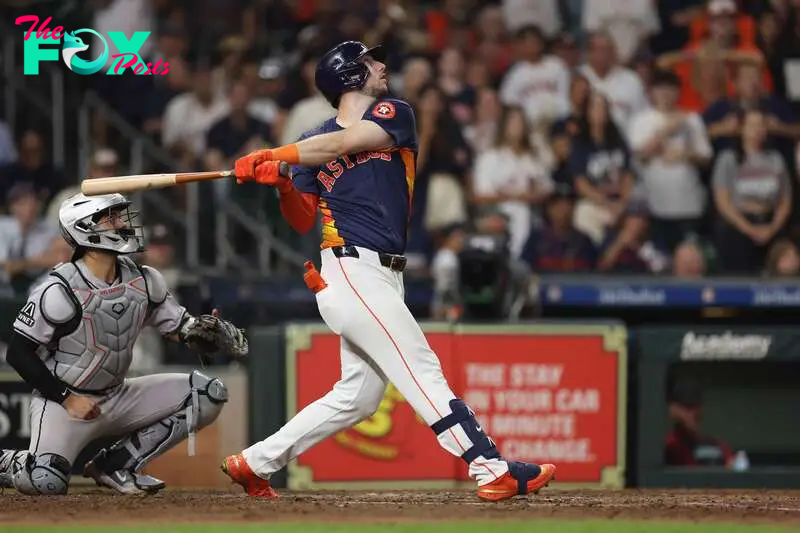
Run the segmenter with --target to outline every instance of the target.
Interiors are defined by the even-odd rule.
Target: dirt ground
[[[106,490],[81,488],[64,497],[30,498],[8,491],[0,495],[0,524],[69,523],[76,524],[215,521],[297,521],[320,522],[331,521],[394,522],[441,520],[507,520],[599,518],[675,520],[697,522],[719,521],[742,523],[763,523],[800,525],[800,491],[638,491],[573,491],[550,489],[536,497],[520,498],[497,503],[482,502],[471,492],[422,491],[370,492],[282,492],[281,499],[268,501],[249,498],[237,490],[209,492],[167,492],[145,497],[127,497],[110,493]]]

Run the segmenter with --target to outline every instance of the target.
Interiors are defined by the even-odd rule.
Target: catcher
[[[222,351],[238,359],[248,354],[248,343],[242,331],[218,317],[218,312],[194,318],[172,297],[161,274],[151,267],[140,266],[124,255],[143,250],[142,227],[133,223],[138,217],[124,196],[117,194],[89,197],[79,194],[64,201],[59,212],[60,231],[74,250],[71,261],[54,267],[47,281],[36,286],[15,320],[6,360],[34,390],[30,408],[31,439],[28,451],[4,450],[0,453],[0,484],[30,495],[57,495],[67,493],[73,461],[89,442],[100,437],[122,437],[111,448],[101,450],[85,467],[84,475],[105,486],[126,494],[157,492],[166,486],[162,481],[140,472],[148,462],[189,437],[189,454],[193,454],[195,432],[216,420],[229,396],[224,383],[199,372],[163,374],[126,379],[135,340],[144,326],[150,324],[171,340],[185,342],[190,349],[209,355]]]

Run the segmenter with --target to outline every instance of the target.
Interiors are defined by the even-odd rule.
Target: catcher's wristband
[[[188,333],[195,323],[197,319],[189,315],[183,322],[179,328],[178,332],[179,340],[184,343],[186,339],[186,334]]]

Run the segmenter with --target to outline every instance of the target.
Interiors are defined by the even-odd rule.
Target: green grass
[[[387,524],[363,523],[280,523],[276,524],[264,523],[173,524],[169,525],[143,524],[139,526],[116,526],[111,529],[107,526],[11,526],[0,524],[0,532],[5,533],[111,533],[129,533],[145,531],[151,533],[251,533],[259,532],[273,533],[523,533],[527,532],[546,533],[787,533],[795,528],[786,528],[775,526],[744,525],[713,523],[668,523],[652,521],[633,522],[612,520],[600,521],[546,521],[532,520],[525,522],[460,523],[454,522]]]

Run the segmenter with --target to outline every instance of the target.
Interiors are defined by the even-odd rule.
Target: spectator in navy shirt
[[[644,196],[630,202],[627,212],[617,227],[611,230],[599,250],[598,270],[605,272],[634,274],[663,273],[669,265],[668,252],[659,243],[655,243],[650,237],[650,224],[647,208],[647,200]]]
[[[553,152],[555,156],[555,162],[554,179],[569,179],[569,157],[574,141],[583,134],[583,127],[587,124],[585,119],[587,104],[591,89],[589,81],[582,75],[576,72],[572,76],[569,95],[571,109],[569,114],[560,118],[553,123],[550,132]]]
[[[737,73],[736,88],[736,97],[721,99],[707,108],[703,116],[714,151],[719,154],[724,150],[735,148],[740,137],[742,128],[741,118],[744,111],[759,108],[765,115],[768,135],[767,142],[780,151],[787,164],[792,161],[795,140],[800,138],[800,129],[790,105],[779,97],[764,91],[760,66],[745,64],[740,67]]]
[[[269,126],[249,113],[250,89],[243,81],[239,80],[232,85],[228,101],[229,111],[226,116],[213,124],[206,135],[205,165],[211,170],[219,170],[232,168],[234,159],[253,150],[274,145]],[[255,212],[259,216],[265,216],[263,207],[268,193],[253,182],[251,187],[236,186],[228,195],[224,189],[228,184],[222,181],[212,183],[208,182],[200,186],[201,202],[224,202],[231,198],[251,212]],[[259,248],[252,235],[238,226],[231,229],[234,248],[244,254],[252,253]],[[201,230],[212,231],[209,219],[200,222],[209,226],[201,226]]]
[[[37,130],[29,129],[24,132],[19,141],[18,158],[16,162],[0,168],[0,195],[6,195],[15,183],[26,182],[32,184],[35,188],[40,201],[47,203],[55,193],[67,185],[66,177],[61,170],[55,168],[48,160],[43,137]]]
[[[546,221],[541,229],[532,231],[523,249],[520,259],[535,273],[551,273],[584,272],[592,270],[596,262],[596,250],[589,237],[576,229],[572,224],[575,196],[572,187],[567,183],[557,183],[553,193],[546,203]]]
[[[589,97],[585,124],[581,135],[575,139],[570,157],[570,174],[574,181],[574,187],[579,197],[575,207],[575,227],[590,237],[597,246],[603,241],[607,228],[615,225],[626,210],[628,200],[634,185],[634,179],[630,165],[630,153],[625,141],[611,117],[609,103],[601,93],[593,92]]]
[[[227,116],[214,123],[207,134],[206,146],[208,150],[205,155],[206,164],[210,169],[217,170],[231,167],[235,158],[241,154],[264,147],[265,143],[273,143],[269,126],[256,118],[249,113],[248,108],[250,101],[250,90],[244,82],[238,81],[231,88],[229,98],[230,111]]]

